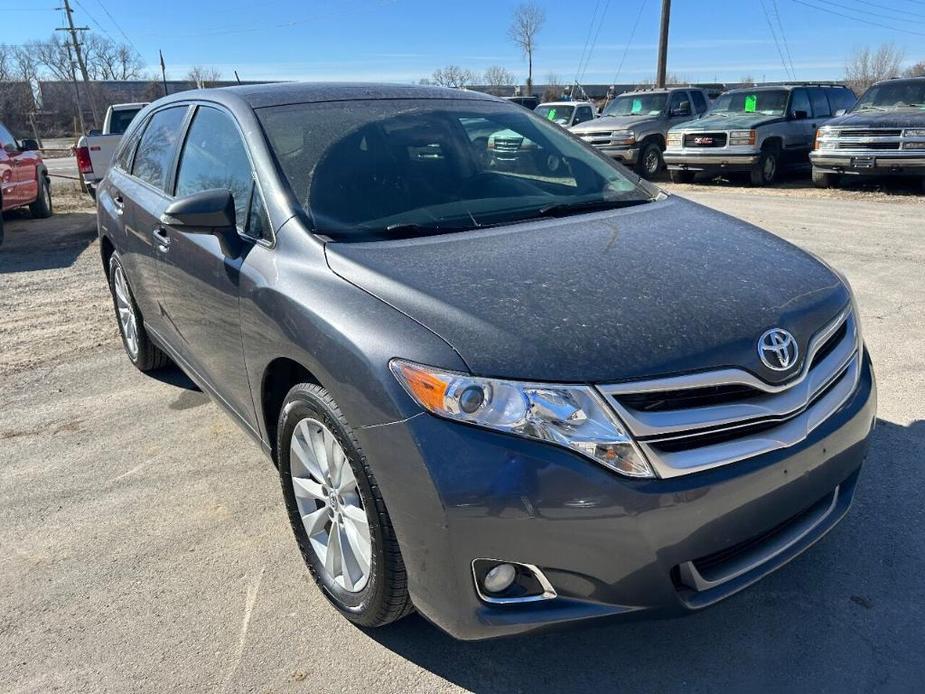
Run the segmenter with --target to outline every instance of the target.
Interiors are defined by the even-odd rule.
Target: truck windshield
[[[602,116],[616,116],[639,115],[657,116],[663,111],[667,98],[667,93],[654,93],[650,94],[635,94],[623,95],[616,98],[604,109]]]
[[[862,96],[854,110],[858,111],[869,110],[892,110],[906,108],[912,108],[925,109],[925,78],[915,80],[900,80],[887,82],[873,86]]]
[[[570,136],[559,127],[517,106],[489,101],[436,99],[432,100],[367,100],[283,105],[256,109],[276,158],[294,194],[309,215],[317,233],[337,241],[376,240],[461,231],[546,216],[560,216],[648,202],[659,192]]]
[[[725,93],[718,97],[710,110],[711,114],[731,114],[754,113],[772,116],[783,116],[786,110],[789,94],[788,90],[743,90]]]
[[[574,110],[574,106],[552,105],[540,105],[534,111],[539,117],[561,124],[566,124],[570,122]]]

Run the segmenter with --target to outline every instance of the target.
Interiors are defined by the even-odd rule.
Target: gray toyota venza
[[[349,620],[366,627],[385,625],[415,610],[458,639],[518,634],[607,616],[676,614],[700,610],[749,586],[809,548],[843,518],[852,500],[875,417],[875,383],[851,290],[843,277],[818,259],[749,224],[666,193],[526,109],[480,93],[427,87],[350,84],[277,84],[184,92],[160,99],[141,111],[126,134],[97,197],[100,246],[126,353],[142,372],[176,363],[258,443],[278,468],[283,498],[299,549],[319,589]]]

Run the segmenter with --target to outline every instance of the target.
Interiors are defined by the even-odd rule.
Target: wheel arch
[[[770,135],[762,141],[761,148],[762,151],[769,150],[774,150],[779,153],[783,150],[783,141],[780,135]]]
[[[261,380],[259,410],[259,415],[263,421],[273,462],[278,468],[277,441],[277,432],[279,416],[285,397],[294,386],[301,383],[309,383],[324,387],[312,371],[300,362],[288,357],[277,357],[269,362],[265,368]]]
[[[107,278],[109,277],[109,266],[110,260],[115,251],[115,247],[112,241],[107,235],[102,235],[100,243],[100,254],[104,272]]]
[[[640,142],[640,148],[643,147],[651,142],[655,142],[663,153],[666,149],[666,141],[664,135],[660,133],[650,133],[645,135]]]

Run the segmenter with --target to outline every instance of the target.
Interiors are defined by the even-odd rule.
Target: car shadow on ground
[[[922,513],[917,491],[925,486],[925,420],[903,426],[879,419],[853,507],[842,523],[811,550],[754,586],[707,610],[687,617],[660,621],[614,622],[528,637],[469,643],[456,641],[415,615],[385,629],[369,631],[369,636],[400,655],[455,684],[475,692],[586,691],[714,691],[725,688],[735,691],[865,691],[880,689],[912,690],[925,674],[925,633],[922,629],[921,575],[925,568],[925,550],[918,541]]]
[[[4,240],[0,248],[0,273],[12,273],[69,267],[97,237],[96,216],[93,212],[73,212],[56,214],[46,219],[33,219],[27,211],[16,210],[4,214]]]
[[[907,196],[921,196],[923,192],[921,177],[845,175],[841,177],[838,189],[849,191],[894,195],[898,197]],[[782,170],[775,182],[767,188],[793,191],[816,189],[811,179],[809,170],[800,169]],[[717,177],[699,174],[695,177],[694,184],[718,189],[729,188],[748,188],[759,190],[760,188],[749,183],[745,174],[733,174]],[[659,180],[668,183],[668,175],[662,175]]]

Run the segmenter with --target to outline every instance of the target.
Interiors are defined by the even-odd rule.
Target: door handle
[[[122,214],[124,210],[124,199],[121,192],[115,191],[112,198],[118,214]]]
[[[162,252],[167,252],[171,243],[170,238],[166,230],[161,227],[157,227],[152,231],[152,235],[158,248]]]

